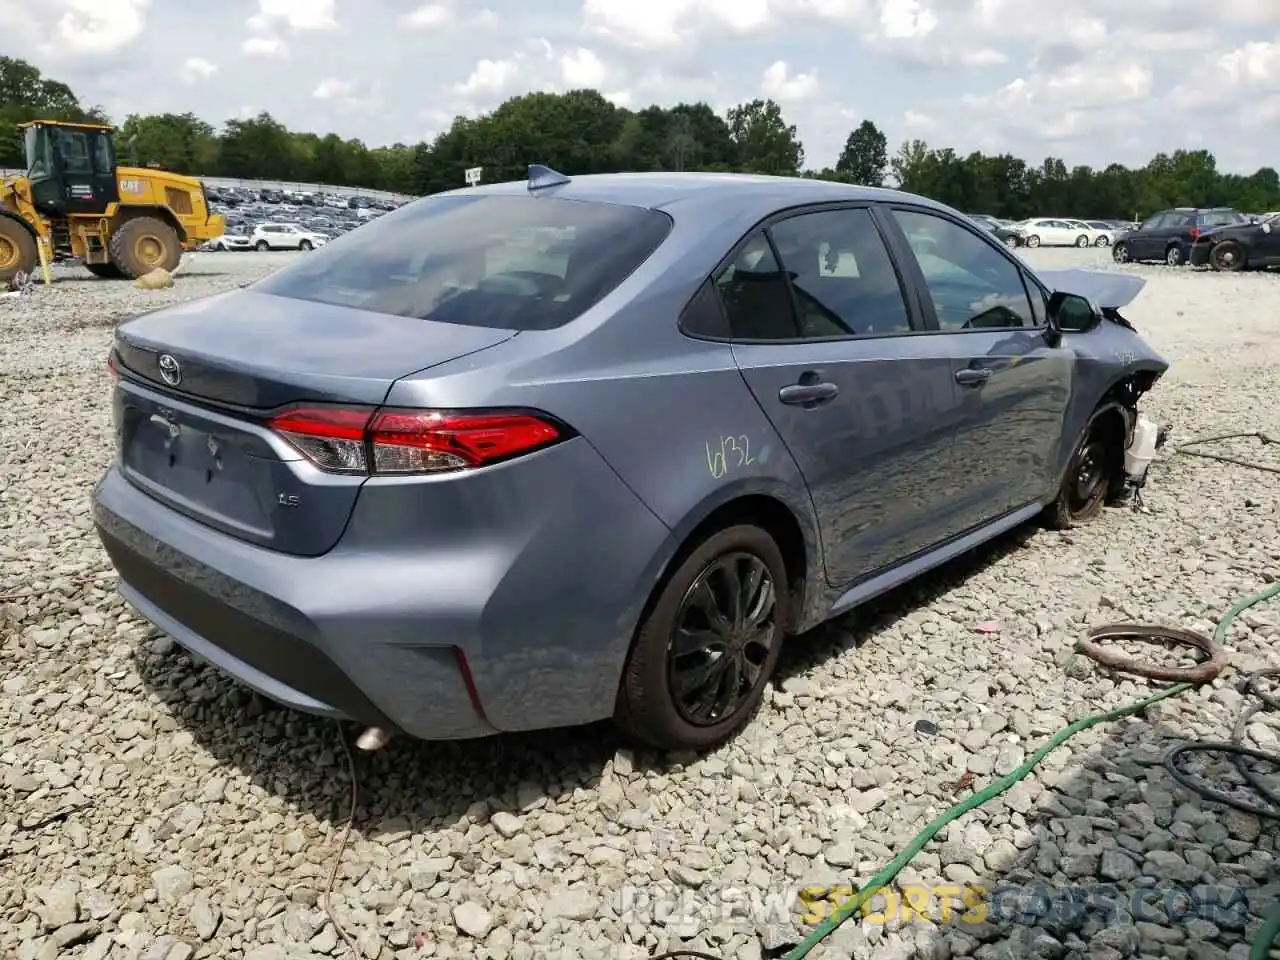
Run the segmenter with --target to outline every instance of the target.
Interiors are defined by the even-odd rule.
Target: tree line
[[[486,182],[523,178],[529,162],[545,163],[568,175],[628,171],[731,171],[804,176],[877,186],[891,184],[964,210],[1017,219],[1039,215],[1109,218],[1140,217],[1170,206],[1232,206],[1248,212],[1280,210],[1280,175],[1269,166],[1247,175],[1218,171],[1214,155],[1205,149],[1156,154],[1143,168],[1071,166],[1052,156],[1035,165],[1008,154],[963,153],[910,139],[890,157],[885,135],[870,118],[852,128],[834,168],[807,168],[803,144],[775,101],[760,98],[734,106],[722,116],[704,102],[630,109],[616,106],[596,90],[582,89],[559,94],[539,92],[513,97],[488,114],[474,118],[460,117],[430,142],[371,147],[357,139],[290,130],[268,113],[226,121],[219,129],[191,113],[126,116],[116,138],[120,158],[196,175],[318,183],[423,195],[463,185],[465,169],[482,166]],[[101,108],[83,105],[67,85],[46,77],[25,61],[0,56],[0,167],[22,167],[22,144],[15,124],[33,118],[108,121]]]

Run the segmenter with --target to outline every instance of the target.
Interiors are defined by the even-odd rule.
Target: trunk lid
[[[299,401],[377,406],[398,378],[510,340],[513,331],[418,320],[243,291],[232,292],[146,314],[119,327],[115,338],[116,361],[120,371],[113,404],[120,469],[130,482],[159,501],[197,521],[248,542],[295,555],[317,556],[333,548],[344,530],[365,476],[324,474],[265,425],[271,410]]]

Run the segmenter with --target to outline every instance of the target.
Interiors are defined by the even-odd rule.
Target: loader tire
[[[15,275],[19,273],[31,274],[35,271],[39,258],[35,239],[24,224],[11,217],[0,215],[0,283],[6,283]]]
[[[89,272],[100,279],[121,279],[123,275],[119,268],[113,263],[94,263],[85,265]]]
[[[112,235],[108,244],[112,262],[126,278],[133,280],[159,268],[172,272],[180,263],[182,250],[176,231],[161,219],[147,216],[131,219],[122,224]]]

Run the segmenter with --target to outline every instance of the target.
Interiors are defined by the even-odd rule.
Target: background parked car
[[[229,230],[221,236],[209,241],[205,246],[208,250],[219,251],[248,251],[254,247],[248,234],[241,230]]]
[[[1193,266],[1208,266],[1221,271],[1242,271],[1280,265],[1280,213],[1258,222],[1236,224],[1204,230],[1193,244],[1189,260]]]
[[[1052,246],[1091,246],[1093,241],[1092,231],[1081,222],[1061,219],[1038,218],[1021,222],[1016,227],[1027,247]]]
[[[1211,228],[1250,223],[1247,216],[1231,208],[1172,208],[1155,214],[1139,225],[1138,229],[1124,233],[1113,241],[1113,258],[1117,262],[1163,261],[1172,266],[1181,265],[1189,259],[1192,245],[1202,232]]]
[[[264,223],[256,226],[250,236],[254,248],[260,251],[271,250],[285,250],[289,249],[306,251],[323,246],[329,241],[327,235],[295,224]]]

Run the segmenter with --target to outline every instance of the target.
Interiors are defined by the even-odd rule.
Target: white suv
[[[305,251],[324,246],[328,238],[323,234],[304,229],[294,224],[282,224],[264,223],[256,226],[250,237],[254,248],[259,251],[276,250],[301,250]]]

